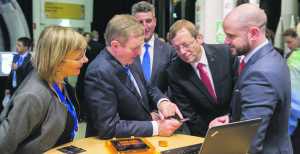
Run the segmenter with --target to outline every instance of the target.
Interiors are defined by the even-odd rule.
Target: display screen
[[[13,53],[11,52],[0,52],[0,76],[8,76],[11,70],[12,63],[13,59]]]

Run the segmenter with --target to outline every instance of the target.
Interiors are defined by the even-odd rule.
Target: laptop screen
[[[200,154],[246,154],[257,131],[257,129],[260,125],[261,120],[259,117],[258,119],[254,119],[243,121],[236,122],[220,126],[210,128],[207,132],[204,142],[199,153]]]

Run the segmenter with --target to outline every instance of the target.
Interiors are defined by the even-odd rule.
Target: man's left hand
[[[158,108],[160,114],[160,118],[162,119],[170,117],[175,115],[176,114],[178,115],[180,119],[183,119],[183,117],[181,113],[176,104],[175,104],[168,100],[163,100],[163,101],[159,103]]]

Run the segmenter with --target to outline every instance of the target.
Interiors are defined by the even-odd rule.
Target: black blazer
[[[7,85],[7,89],[11,89],[10,90],[12,94],[22,82],[29,73],[33,68],[31,61],[31,57],[32,57],[30,53],[28,53],[26,57],[24,59],[22,65],[17,68],[16,71],[16,79],[17,83],[15,88],[12,87],[13,77],[13,71],[10,72]],[[19,55],[14,55],[13,59],[13,63],[16,63],[18,60],[19,59]]]
[[[208,92],[208,91],[194,70],[191,64],[186,63],[179,58],[178,58],[171,64],[169,69],[167,70],[172,96],[173,101],[177,104],[184,116],[191,119],[189,122],[187,122],[192,135],[201,136],[205,136],[210,121],[217,117],[225,114],[229,112],[229,106],[232,92],[234,84],[234,80],[235,68],[233,64],[235,59],[231,55],[228,47],[224,45],[214,45],[204,44],[203,46],[205,50],[208,62],[212,76],[218,101],[219,102],[215,102]]]
[[[168,82],[166,70],[174,59],[176,58],[176,53],[175,49],[168,44],[169,43],[162,42],[159,38],[155,38],[154,43],[154,48],[153,63],[151,76],[150,83],[155,86],[156,86],[164,93],[166,93],[168,89]],[[143,71],[141,64],[140,57],[137,57],[135,61],[135,63],[138,67],[138,71],[142,73]]]
[[[141,93],[141,97],[138,93],[128,76],[123,66],[104,48],[96,58],[89,65],[85,76],[84,85],[84,98],[89,110],[87,128],[87,136],[97,135],[101,138],[123,137],[138,136],[152,136],[153,130],[151,122],[150,108],[150,104],[158,102],[159,99],[164,97],[162,93],[158,89],[147,85],[145,80],[143,80],[142,75],[135,70],[137,66],[130,66],[131,71],[137,83]]]

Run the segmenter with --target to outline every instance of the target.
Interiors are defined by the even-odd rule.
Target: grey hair
[[[133,15],[137,14],[135,13],[144,12],[152,12],[155,17],[155,7],[150,3],[145,1],[141,1],[137,3],[136,3],[132,6],[131,13]]]

